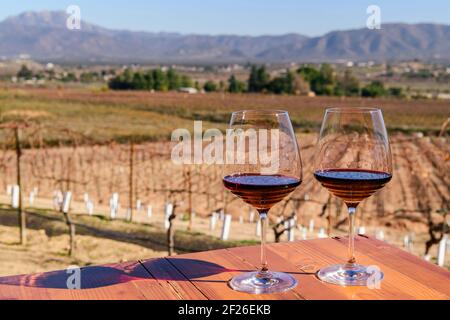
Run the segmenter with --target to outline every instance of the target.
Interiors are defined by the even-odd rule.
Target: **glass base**
[[[298,282],[290,275],[285,273],[275,272],[269,272],[260,274],[259,272],[249,272],[237,276],[230,280],[229,284],[232,289],[236,291],[253,294],[265,294],[280,293],[285,292],[291,290],[297,286]]]
[[[321,269],[318,273],[318,278],[323,281],[327,283],[344,286],[367,286],[369,280],[373,275],[373,273],[369,273],[366,267],[361,265],[355,264],[342,264],[328,267]],[[382,281],[385,275],[381,272],[377,277],[377,281]]]

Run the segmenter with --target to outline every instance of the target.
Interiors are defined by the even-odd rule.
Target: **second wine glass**
[[[354,252],[354,226],[356,210],[360,203],[374,194],[385,186],[392,178],[392,166],[390,145],[381,110],[369,108],[329,108],[326,112],[323,122],[316,153],[314,177],[335,196],[343,200],[348,207],[349,231],[348,258],[347,263],[328,267],[319,271],[318,277],[325,282],[346,286],[366,286],[372,274],[365,266],[357,264]],[[383,275],[380,271],[378,279],[382,280]]]
[[[242,111],[233,113],[227,138],[227,145],[226,152],[227,158],[223,182],[225,187],[259,212],[261,227],[261,269],[256,272],[245,273],[234,278],[230,282],[230,286],[235,290],[248,293],[261,294],[282,292],[292,289],[297,285],[297,281],[290,275],[284,273],[269,271],[265,247],[269,210],[296,189],[302,183],[302,166],[299,149],[288,113],[283,111]]]

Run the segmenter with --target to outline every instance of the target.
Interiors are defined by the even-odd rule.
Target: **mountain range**
[[[63,12],[27,12],[7,18],[0,23],[0,57],[11,58],[26,54],[36,61],[103,63],[192,63],[196,64],[209,63],[235,63],[258,62],[284,63],[293,62],[376,61],[421,59],[422,60],[450,60],[450,25],[429,24],[383,24],[381,30],[370,30],[366,28],[342,31],[334,31],[319,37],[309,37],[299,34],[255,36],[221,35],[216,36],[191,34],[142,32],[108,29],[83,21],[80,30],[69,30],[66,26],[67,14]]]

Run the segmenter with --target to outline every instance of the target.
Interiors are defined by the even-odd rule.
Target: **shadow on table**
[[[100,266],[84,267],[76,271],[72,270],[70,271],[64,270],[32,275],[25,275],[0,278],[0,285],[4,285],[21,286],[33,288],[64,289],[75,289],[78,283],[80,289],[90,289],[106,287],[129,282],[150,279],[173,281],[181,281],[192,280],[196,278],[201,278],[225,272],[235,271],[226,269],[219,265],[212,263],[197,260],[187,259],[177,259],[177,263],[181,264],[191,272],[186,276],[177,271],[175,267],[167,269],[161,264],[161,259],[155,259],[144,263],[145,270],[142,265],[138,263],[120,268],[112,266]],[[159,270],[160,274],[156,274],[154,270]]]
[[[235,272],[243,272],[256,271],[254,270],[239,270],[226,268],[218,264],[200,260],[179,258],[167,258],[163,260],[157,259],[143,262],[144,267],[152,274],[155,279],[166,281],[180,281],[203,282],[227,282],[218,280],[204,279],[210,276],[226,273]]]

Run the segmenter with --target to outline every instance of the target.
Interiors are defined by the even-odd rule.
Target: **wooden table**
[[[356,240],[357,258],[361,264],[379,266],[385,274],[385,279],[378,290],[365,287],[341,287],[323,283],[317,279],[315,273],[322,267],[341,262],[347,253],[346,239],[335,238],[268,245],[268,257],[271,268],[278,271],[290,272],[300,283],[294,290],[286,293],[271,295],[250,295],[232,291],[227,285],[227,281],[233,276],[241,272],[257,269],[259,262],[259,247],[250,247],[229,249],[191,254],[172,257],[94,267],[86,267],[81,270],[81,290],[67,289],[67,281],[70,276],[65,270],[40,274],[8,277],[0,278],[0,299],[59,299],[79,300],[104,299],[197,300],[214,299],[212,300],[292,299],[450,299],[450,272],[385,243],[359,235]]]

